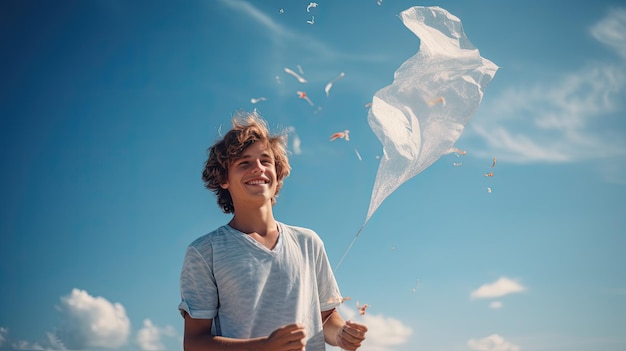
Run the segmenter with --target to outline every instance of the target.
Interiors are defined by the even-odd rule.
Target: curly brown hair
[[[216,194],[218,204],[225,213],[234,213],[235,209],[229,191],[220,186],[228,181],[228,167],[235,161],[240,158],[247,147],[258,141],[266,142],[274,155],[277,181],[276,193],[272,199],[272,205],[276,203],[276,198],[283,184],[283,180],[289,175],[291,169],[287,154],[287,134],[270,135],[267,124],[256,111],[250,112],[241,112],[236,113],[232,120],[233,128],[226,133],[223,138],[208,149],[208,157],[202,173],[202,177],[205,187]]]

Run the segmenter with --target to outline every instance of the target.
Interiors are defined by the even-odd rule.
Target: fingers
[[[367,327],[364,325],[348,321],[343,327],[339,329],[337,337],[338,337],[338,343],[341,348],[349,351],[353,351],[359,348],[361,344],[365,339],[365,335],[367,331]]]
[[[303,325],[297,324],[290,324],[280,328],[283,339],[290,342],[299,342],[304,340],[306,336],[306,331]]]
[[[366,326],[362,324],[358,323],[348,320],[345,324],[354,329],[360,330],[361,332],[366,333],[368,330],[367,326]]]
[[[289,331],[288,341],[285,346],[286,346],[288,350],[299,351],[305,351],[305,345],[306,331],[304,326],[299,324],[293,324],[286,326],[286,331]]]
[[[267,339],[268,350],[276,350],[280,351],[287,350],[304,350],[305,344],[306,332],[304,326],[297,324],[289,324],[276,329]]]
[[[293,332],[294,331],[303,330],[306,328],[302,325],[297,323],[295,323],[291,324],[285,325],[277,329],[289,333]]]

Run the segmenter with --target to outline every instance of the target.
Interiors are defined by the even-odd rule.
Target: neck
[[[229,223],[230,226],[244,233],[250,234],[255,233],[261,236],[264,236],[273,234],[277,234],[277,223],[273,216],[271,205],[269,208],[263,207],[252,210],[250,209],[246,209],[242,211],[236,210],[233,218]]]

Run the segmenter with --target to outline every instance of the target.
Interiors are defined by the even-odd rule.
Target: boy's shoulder
[[[228,232],[228,227],[225,225],[223,225],[193,240],[189,245],[191,247],[197,247],[205,245],[217,239],[224,237]]]
[[[283,229],[289,230],[295,233],[300,233],[306,235],[316,235],[315,231],[309,228],[298,226],[282,223],[284,222],[278,222],[279,226],[283,226]]]
[[[298,238],[302,238],[311,240],[321,240],[318,234],[312,229],[304,227],[279,223],[283,227],[282,231],[290,233],[294,236]]]

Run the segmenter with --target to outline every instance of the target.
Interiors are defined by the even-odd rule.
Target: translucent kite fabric
[[[440,7],[417,7],[408,8],[399,15],[402,21],[420,40],[420,45],[417,53],[401,65],[394,75],[393,84],[376,91],[368,117],[369,125],[382,143],[384,148],[372,193],[369,207],[365,222],[367,222],[383,201],[404,182],[426,169],[451,148],[461,135],[464,128],[476,111],[482,99],[485,88],[494,76],[498,68],[494,63],[482,57],[466,36],[459,19]]]

